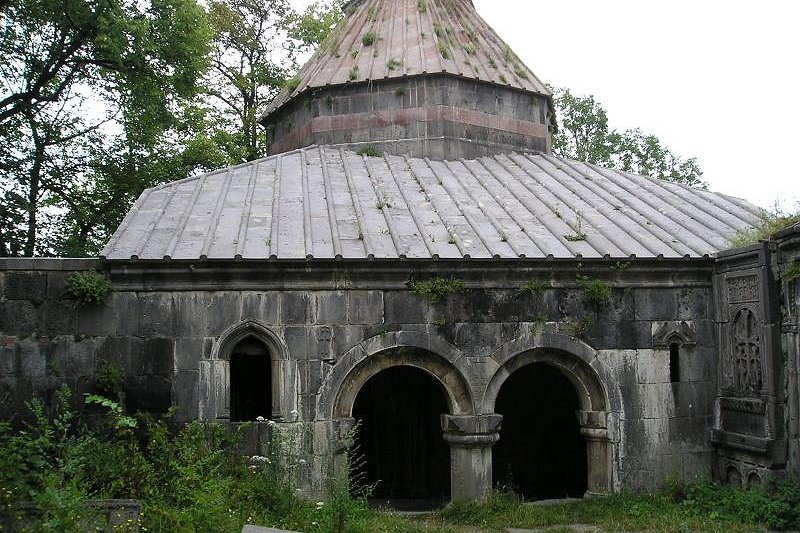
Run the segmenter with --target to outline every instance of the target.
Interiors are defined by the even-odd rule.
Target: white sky
[[[617,129],[640,128],[659,137],[672,151],[685,158],[698,157],[710,189],[744,198],[769,209],[779,200],[784,208],[795,209],[800,201],[800,168],[797,160],[800,148],[800,0],[603,0],[473,0],[477,10],[542,81],[583,94],[592,94],[608,109],[610,126]],[[298,8],[307,5],[309,0],[292,0]]]

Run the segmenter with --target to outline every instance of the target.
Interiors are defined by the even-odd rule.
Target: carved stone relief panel
[[[736,313],[731,326],[731,340],[730,347],[732,351],[729,360],[729,369],[732,370],[733,381],[732,385],[736,394],[742,396],[758,396],[764,387],[764,364],[759,321],[755,313],[748,307],[743,307]]]
[[[756,302],[759,300],[758,279],[756,274],[731,277],[727,279],[728,299],[729,304],[748,302]]]

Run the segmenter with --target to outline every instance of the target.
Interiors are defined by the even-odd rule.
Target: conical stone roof
[[[267,108],[264,121],[269,122],[269,116],[303,93],[319,88],[437,73],[444,73],[550,97],[549,90],[479,15],[470,0],[357,0],[346,5],[346,17],[298,74]]]

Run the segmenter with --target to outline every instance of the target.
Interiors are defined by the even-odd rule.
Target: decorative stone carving
[[[697,340],[696,326],[693,321],[665,321],[661,322],[653,322],[652,327],[653,347],[668,347],[673,344],[678,344],[684,346],[691,346],[696,344]]]
[[[736,315],[731,327],[732,335],[731,344],[732,352],[729,364],[733,371],[733,387],[737,394],[747,396],[757,396],[763,388],[763,364],[758,320],[754,312],[747,307],[743,307]]]
[[[742,276],[731,277],[727,279],[728,297],[729,303],[754,302],[759,300],[758,279],[757,275],[746,275]]]

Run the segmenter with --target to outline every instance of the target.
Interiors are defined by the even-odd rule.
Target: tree
[[[322,42],[342,16],[339,4],[317,2],[301,14],[294,11],[288,0],[210,0],[209,5],[209,17],[214,32],[211,68],[205,80],[206,90],[211,99],[209,116],[214,124],[210,136],[228,153],[229,163],[236,164],[265,156],[268,150],[266,131],[259,125],[260,114],[264,108],[278,93],[284,84],[298,68],[298,55]]]
[[[575,96],[567,89],[556,89],[554,93],[554,102],[560,127],[553,137],[553,151],[557,155],[647,176],[703,188],[707,185],[701,180],[702,172],[696,158],[684,160],[670,151],[656,136],[644,133],[639,128],[620,132],[609,129],[606,109],[591,96]]]
[[[197,77],[206,67],[209,33],[203,9],[193,0],[13,0],[5,4],[0,19],[0,134],[4,141],[0,147],[0,189],[5,203],[0,211],[0,255],[29,255],[52,252],[63,228],[58,227],[66,209],[83,199],[94,155],[114,145],[104,138],[124,138],[128,146],[152,145],[176,124],[174,112],[180,100],[194,95]]]

